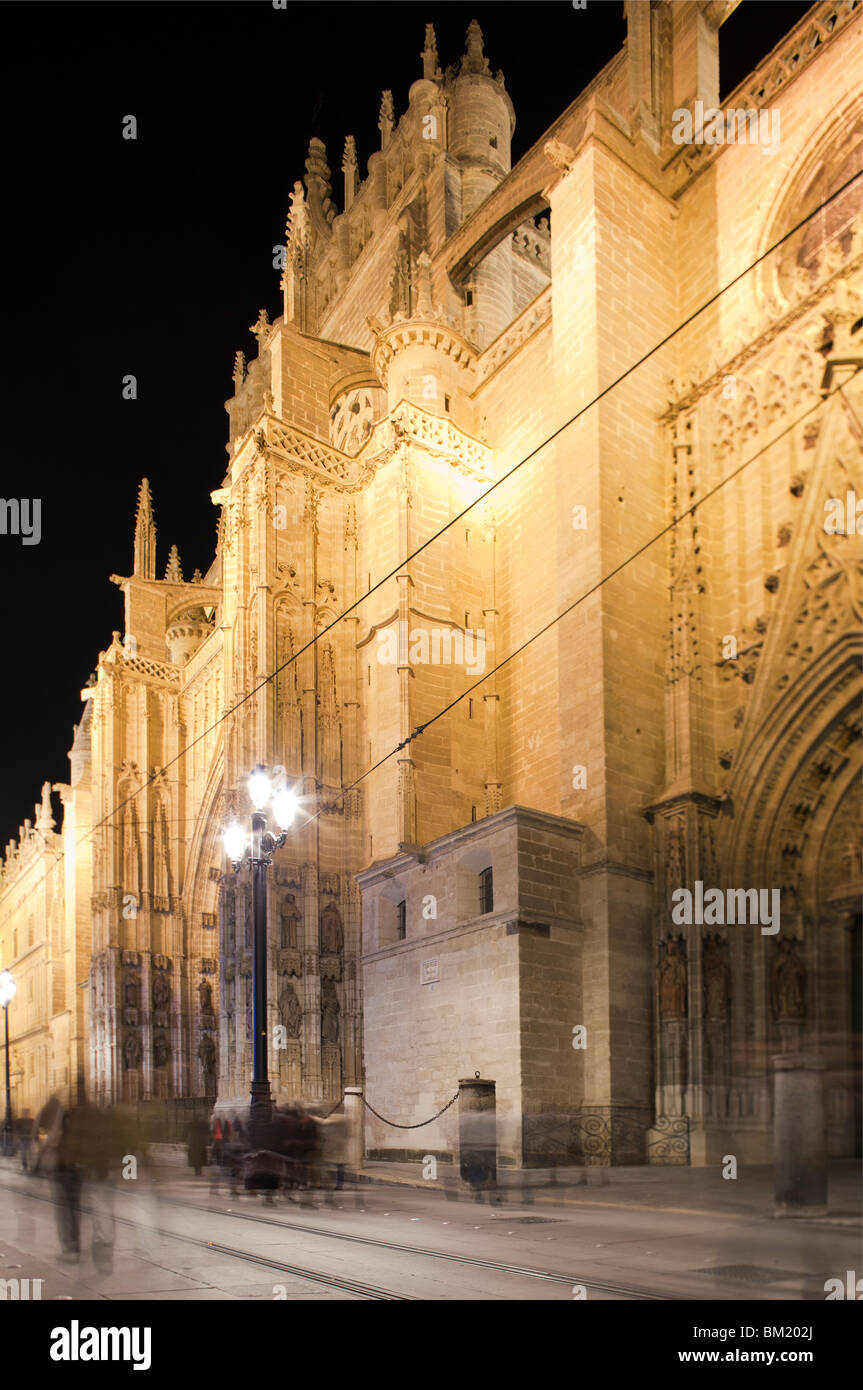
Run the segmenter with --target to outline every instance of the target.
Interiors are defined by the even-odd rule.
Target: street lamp
[[[224,848],[236,874],[247,858],[252,870],[254,950],[253,955],[253,1072],[250,1103],[250,1126],[269,1121],[272,1111],[272,1102],[268,1077],[267,1038],[267,943],[266,920],[266,871],[275,850],[282,847],[299,805],[296,793],[285,785],[283,768],[274,769],[272,776],[259,764],[248,777],[247,788],[253,807],[250,832],[236,818],[223,832]],[[269,831],[264,811],[268,803],[279,830],[278,835]]]
[[[10,1071],[10,1056],[9,1033],[8,1008],[16,992],[17,987],[10,971],[1,971],[0,976],[0,1006],[4,1008],[5,1022],[5,1080],[6,1102],[4,1130],[4,1152],[7,1156],[11,1148],[12,1130]]]

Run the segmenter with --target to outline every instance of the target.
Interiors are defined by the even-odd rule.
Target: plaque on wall
[[[420,981],[422,985],[435,983],[440,980],[440,965],[439,958],[429,958],[421,962],[420,967]]]

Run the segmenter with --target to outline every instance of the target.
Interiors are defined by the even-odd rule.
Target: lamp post
[[[249,776],[247,786],[253,809],[249,831],[236,819],[223,832],[224,847],[236,874],[246,859],[251,866],[253,882],[253,1070],[250,1101],[250,1126],[254,1129],[270,1120],[272,1103],[268,1074],[267,1043],[267,951],[266,872],[274,852],[285,843],[287,831],[294,819],[299,804],[296,794],[285,785],[283,768],[276,768],[272,776],[260,764]],[[280,833],[274,835],[268,828],[265,807],[269,804]]]
[[[7,1156],[11,1149],[12,1127],[10,1073],[10,1057],[9,1034],[8,1007],[16,992],[17,986],[10,972],[4,970],[0,975],[0,1004],[4,1008],[5,1022],[5,1106],[4,1137],[4,1152]]]

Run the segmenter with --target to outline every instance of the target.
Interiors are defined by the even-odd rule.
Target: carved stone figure
[[[125,1070],[131,1070],[135,1069],[140,1065],[141,1057],[141,1044],[139,1035],[135,1032],[127,1032],[124,1044],[124,1054]]]
[[[772,999],[774,1014],[778,1021],[797,1021],[805,1017],[805,987],[806,975],[805,966],[788,938],[780,942],[774,960],[771,973]]]
[[[294,989],[291,985],[286,985],[279,997],[279,1011],[282,1022],[286,1029],[288,1037],[299,1038],[302,1024],[302,1011]]]
[[[299,944],[299,933],[300,915],[296,907],[296,902],[294,894],[287,894],[281,914],[281,949],[296,949]]]
[[[168,1038],[164,1033],[157,1033],[154,1038],[153,1043],[153,1054],[154,1066],[159,1067],[166,1066],[170,1059],[170,1046]]]
[[[321,951],[325,954],[338,954],[342,952],[344,944],[344,935],[341,915],[337,906],[331,903],[324,908],[321,917]]]
[[[706,1017],[710,1019],[725,1019],[727,1015],[730,973],[725,954],[716,938],[708,937],[705,943],[703,959],[703,968]]]
[[[134,1009],[137,1009],[139,1005],[139,988],[137,978],[133,975],[127,974],[125,979],[124,988],[124,998],[126,1007]]]
[[[334,983],[328,979],[322,982],[322,1008],[321,1041],[327,1043],[337,1043],[339,1039],[339,1003]]]
[[[659,1007],[661,1019],[682,1018],[687,1010],[686,985],[686,964],[681,952],[679,942],[673,938],[667,942],[665,953],[659,965]]]
[[[215,1072],[216,1068],[216,1048],[213,1040],[209,1035],[202,1038],[198,1048],[198,1057],[202,1065],[206,1077],[212,1076]]]
[[[169,981],[164,973],[160,972],[154,975],[153,988],[153,1006],[157,1009],[164,1009],[170,1004],[170,985]]]
[[[200,1006],[201,1013],[208,1015],[213,1013],[212,987],[207,980],[201,980],[198,987]]]

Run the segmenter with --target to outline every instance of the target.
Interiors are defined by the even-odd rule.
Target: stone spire
[[[461,61],[460,71],[461,75],[469,73],[476,74],[491,75],[489,63],[484,53],[482,32],[479,23],[473,19],[468,27],[466,43],[466,51]]]
[[[422,52],[423,68],[423,79],[431,81],[439,81],[443,78],[439,64],[438,55],[434,25],[427,24],[425,30],[425,45]]]
[[[36,818],[35,825],[37,830],[44,834],[50,833],[55,827],[56,823],[52,815],[51,796],[51,783],[47,781],[43,783],[41,794],[41,803],[35,807]]]
[[[309,215],[302,183],[297,179],[290,195],[290,206],[287,217],[286,230],[286,237],[289,249],[295,251],[308,247],[310,239]]]
[[[256,338],[258,351],[258,355],[260,356],[264,339],[268,336],[272,326],[270,322],[268,313],[265,308],[260,308],[256,323],[249,328],[250,333]]]
[[[395,125],[393,98],[392,91],[386,90],[383,92],[378,124],[381,134],[381,149],[386,151]]]
[[[356,193],[358,174],[358,166],[355,139],[351,134],[346,137],[341,169],[344,175],[344,211],[348,211],[352,205]]]
[[[306,164],[305,184],[308,196],[307,200],[309,211],[318,231],[326,232],[336,213],[335,205],[331,201],[331,192],[330,171],[327,161],[325,144],[319,137],[311,137]]]
[[[170,549],[164,579],[173,583],[183,583],[183,578],[180,558],[177,546],[173,544]]]
[[[232,375],[235,389],[235,392],[238,392],[246,378],[247,370],[246,358],[243,352],[238,350],[235,354],[233,371]]]
[[[136,515],[134,543],[134,560],[133,571],[135,575],[145,579],[155,579],[156,533],[149,481],[145,477],[140,483]]]

